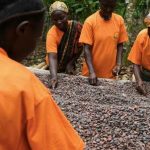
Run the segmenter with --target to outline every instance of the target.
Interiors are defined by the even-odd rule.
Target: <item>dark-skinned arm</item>
[[[87,44],[84,44],[84,52],[85,58],[89,71],[89,83],[92,85],[97,85],[97,79],[95,71],[93,66],[93,62],[91,50],[91,46]]]
[[[146,90],[140,75],[140,65],[138,65],[134,64],[133,67],[135,77],[137,84],[137,88],[136,86],[137,91],[141,94],[146,95]]]
[[[117,46],[117,54],[116,61],[116,65],[113,70],[113,74],[116,76],[120,73],[122,64],[123,52],[123,43],[119,43]]]
[[[53,89],[57,87],[57,53],[49,53],[48,56],[49,64],[49,68],[51,76],[51,82],[50,80],[51,84],[50,82],[52,89],[53,87]]]

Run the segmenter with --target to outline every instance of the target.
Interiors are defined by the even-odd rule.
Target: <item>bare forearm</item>
[[[117,45],[117,52],[116,65],[121,66],[122,65],[123,51],[123,43],[121,43]]]
[[[141,82],[142,80],[140,76],[140,66],[135,64],[134,63],[133,68],[135,77],[137,82]]]
[[[134,69],[134,74],[136,79],[137,87],[136,88],[139,93],[145,96],[147,95],[146,87],[145,86],[141,78],[140,73],[140,65],[133,64],[135,65],[133,65]]]
[[[89,69],[89,73],[91,74],[96,72],[95,71],[93,65],[92,55],[91,50],[91,46],[89,45],[84,45],[84,50],[85,58],[87,65]]]
[[[49,64],[49,69],[51,74],[51,78],[57,78],[57,54],[55,53],[50,53],[48,54]]]
[[[98,82],[94,68],[93,63],[92,55],[91,50],[91,46],[86,44],[85,46],[84,44],[84,48],[85,58],[89,71],[89,83],[94,86],[96,86]]]

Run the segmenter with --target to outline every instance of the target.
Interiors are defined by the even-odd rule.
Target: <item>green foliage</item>
[[[143,22],[143,18],[148,14],[150,5],[150,0],[118,0],[117,2],[117,6],[115,11],[122,16],[125,20],[129,35],[129,41],[125,48],[127,49],[125,56],[124,63],[127,64],[127,59],[126,59],[132,45],[136,37],[138,32],[143,28],[144,28]],[[65,2],[69,8],[69,14],[71,19],[73,19],[81,21],[83,23],[86,18],[99,9],[99,0],[59,0]],[[44,2],[47,8],[46,18],[44,32],[44,38],[50,25],[50,17],[48,11],[49,6],[56,0],[44,0]],[[129,7],[127,6],[131,4],[133,4]],[[131,6],[132,8],[132,9],[130,8]]]
[[[142,15],[143,16],[144,14],[144,16],[148,13],[150,4],[150,0],[136,0],[135,5],[136,10],[134,12],[133,16],[135,19],[139,19],[141,16]]]
[[[73,19],[80,20],[82,22],[90,15],[99,9],[99,0],[61,0],[64,2],[68,5],[70,12],[70,17]],[[117,13],[122,14],[120,15],[124,15],[126,10],[126,5],[125,0],[120,0],[117,6],[117,10],[116,8]],[[56,0],[44,0],[45,3],[47,7],[47,8]]]

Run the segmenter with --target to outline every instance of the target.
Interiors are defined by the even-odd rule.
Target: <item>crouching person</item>
[[[133,63],[134,73],[137,84],[137,88],[138,92],[144,95],[146,95],[146,91],[145,87],[143,83],[143,81],[150,81],[150,14],[148,14],[144,21],[146,23],[147,27],[148,28],[144,29],[139,33],[129,54],[128,59],[129,60]]]
[[[0,150],[83,150],[84,144],[82,140],[61,111],[54,101],[49,92],[41,82],[29,71],[22,65],[19,62],[32,51],[35,47],[37,39],[41,36],[43,26],[44,18],[44,8],[43,3],[39,0],[0,0],[0,66],[1,70],[0,77]]]

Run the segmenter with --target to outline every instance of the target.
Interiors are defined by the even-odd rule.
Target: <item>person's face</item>
[[[40,38],[42,34],[44,21],[44,17],[42,18],[38,21],[29,21],[29,24],[24,27],[24,31],[18,31],[20,32],[24,32],[17,35],[19,36],[15,39],[15,40],[13,49],[11,55],[12,55],[11,58],[17,61],[20,61],[28,55],[35,49],[37,42]]]
[[[60,29],[62,31],[66,31],[68,24],[68,14],[62,11],[56,10],[58,11],[54,11],[51,16],[52,21],[54,25]]]
[[[113,10],[114,11],[116,4],[116,0],[99,0],[100,4],[100,15],[105,19],[103,20],[107,20],[106,21],[110,19],[112,15]]]

